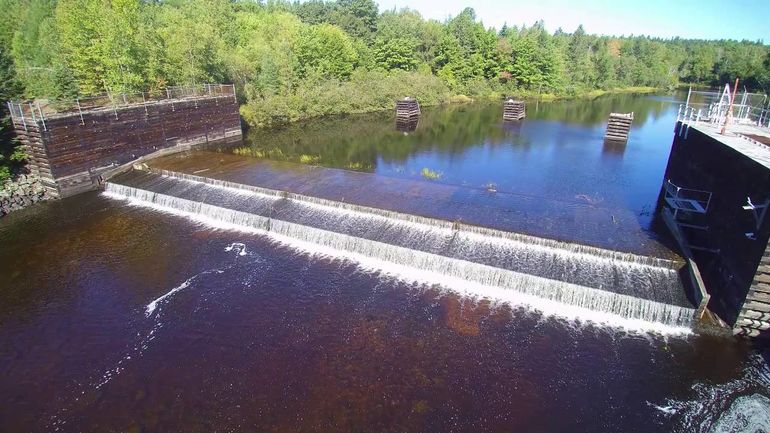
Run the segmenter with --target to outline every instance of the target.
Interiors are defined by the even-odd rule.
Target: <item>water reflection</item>
[[[404,132],[404,135],[409,135],[407,134],[416,130],[419,122],[419,118],[414,118],[409,120],[396,119],[395,126],[396,131]]]
[[[655,204],[671,144],[671,131],[677,108],[672,98],[638,95],[611,95],[588,101],[584,100],[530,103],[526,118],[516,122],[503,122],[503,103],[436,107],[423,110],[418,125],[393,124],[393,113],[389,112],[316,120],[289,126],[279,130],[253,130],[248,133],[244,146],[234,148],[232,152],[253,157],[369,172],[389,176],[483,189],[493,183],[497,191],[524,195],[529,197],[573,202],[576,197],[602,196],[602,206],[632,210],[646,229],[651,221],[642,211]],[[605,126],[610,112],[635,112],[635,117],[629,140],[626,144],[604,143]],[[442,173],[427,178],[422,173]]]
[[[602,152],[602,156],[606,158],[617,158],[622,159],[627,147],[627,141],[606,140],[605,138],[603,145]]]
[[[554,121],[561,125],[580,126],[584,129],[603,128],[610,111],[636,112],[635,128],[656,120],[664,113],[673,109],[670,100],[634,95],[613,95],[590,101],[565,101],[531,104],[527,119],[519,122],[501,122],[503,104],[441,107],[424,109],[420,121],[420,128],[417,132],[417,122],[396,122],[395,131],[392,126],[393,113],[387,112],[316,120],[290,125],[278,130],[252,130],[247,134],[245,146],[234,149],[235,153],[261,158],[314,164],[339,168],[351,168],[375,172],[378,160],[390,162],[403,162],[413,155],[426,152],[443,155],[460,155],[473,147],[501,144],[522,144],[522,131],[528,132],[530,137],[545,135],[526,127],[528,122],[545,127],[552,126],[541,121]],[[401,132],[411,132],[406,138]]]

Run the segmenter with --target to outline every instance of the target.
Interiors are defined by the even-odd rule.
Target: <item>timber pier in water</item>
[[[605,135],[605,141],[624,142],[628,141],[628,139],[634,117],[633,111],[632,113],[611,113],[609,118]]]
[[[420,106],[417,100],[410,97],[405,97],[404,99],[397,101],[395,109],[396,113],[396,122],[407,123],[417,121],[421,113]]]
[[[64,110],[52,110],[35,103],[8,102],[16,135],[30,155],[28,166],[32,173],[38,175],[52,196],[61,198],[98,188],[110,171],[147,155],[174,152],[201,144],[240,140],[242,135],[237,101],[233,85],[204,85],[168,88],[153,98],[149,94],[133,95],[111,95],[75,101]]]
[[[504,106],[503,117],[504,121],[517,121],[523,119],[526,115],[525,106],[525,102],[521,100],[508,99],[504,102]]]

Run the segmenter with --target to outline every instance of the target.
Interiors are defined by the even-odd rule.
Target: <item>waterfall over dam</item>
[[[678,275],[680,262],[614,251],[378,209],[169,171],[134,171],[114,178],[106,184],[106,194],[111,197],[130,199],[138,204],[258,230],[343,253],[371,259],[496,290],[505,290],[562,304],[567,308],[574,307],[629,319],[680,327],[691,326],[694,311],[685,297]]]

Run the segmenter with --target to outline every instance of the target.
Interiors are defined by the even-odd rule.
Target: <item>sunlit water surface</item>
[[[558,319],[522,306],[464,297],[438,286],[408,283],[333,256],[312,254],[260,234],[213,228],[184,218],[89,194],[14,213],[0,223],[0,431],[304,431],[430,432],[591,431],[770,431],[770,377],[763,354],[744,342],[699,335],[665,336],[624,332],[614,328]],[[663,168],[637,162],[637,155],[671,140],[663,132],[639,132],[622,152],[606,150],[591,140],[579,155],[593,155],[592,164],[549,173],[527,168],[527,155],[571,151],[580,141],[575,137],[541,148],[535,131],[521,145],[495,150],[495,136],[435,121],[431,128],[458,128],[485,144],[471,147],[459,134],[457,143],[432,145],[396,158],[379,151],[370,154],[371,169],[386,175],[419,178],[418,166],[446,173],[439,181],[480,185],[493,181],[502,189],[565,199],[584,187],[563,181],[595,173],[594,183],[614,177],[612,166],[623,172],[624,186],[603,191],[600,198],[640,210],[640,222],[646,218],[643,210],[656,196]],[[554,124],[601,137],[600,121],[590,117],[588,128],[554,120],[580,114],[581,103],[563,103],[551,108],[554,117],[539,119],[532,105],[522,129],[540,126],[547,135]],[[636,114],[642,126],[671,114],[665,99],[643,99],[654,107]],[[473,159],[512,168],[509,172],[472,170]],[[489,157],[466,159],[452,156],[469,152]],[[476,115],[494,117],[493,108],[482,108]],[[642,141],[643,134],[660,135],[660,141]],[[516,137],[517,132],[502,128],[501,137]],[[456,153],[430,150],[457,145]],[[665,168],[666,151],[656,157]]]

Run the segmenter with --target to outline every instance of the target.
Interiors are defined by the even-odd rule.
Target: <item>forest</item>
[[[360,113],[392,108],[393,100],[406,95],[417,97],[424,105],[498,98],[508,95],[546,98],[594,95],[609,91],[673,88],[684,83],[708,86],[718,85],[738,77],[750,90],[770,91],[770,61],[768,46],[758,41],[659,39],[643,36],[618,37],[591,35],[583,29],[547,31],[542,21],[523,27],[486,28],[469,7],[443,22],[425,19],[410,9],[380,11],[374,0],[352,0],[292,2],[277,0],[267,2],[216,0],[0,0],[0,100],[17,99],[64,101],[101,93],[159,92],[171,85],[214,83],[235,83],[244,121],[253,126],[269,126],[327,114]],[[10,143],[7,112],[2,112],[0,179],[9,177],[11,163],[24,157]]]

